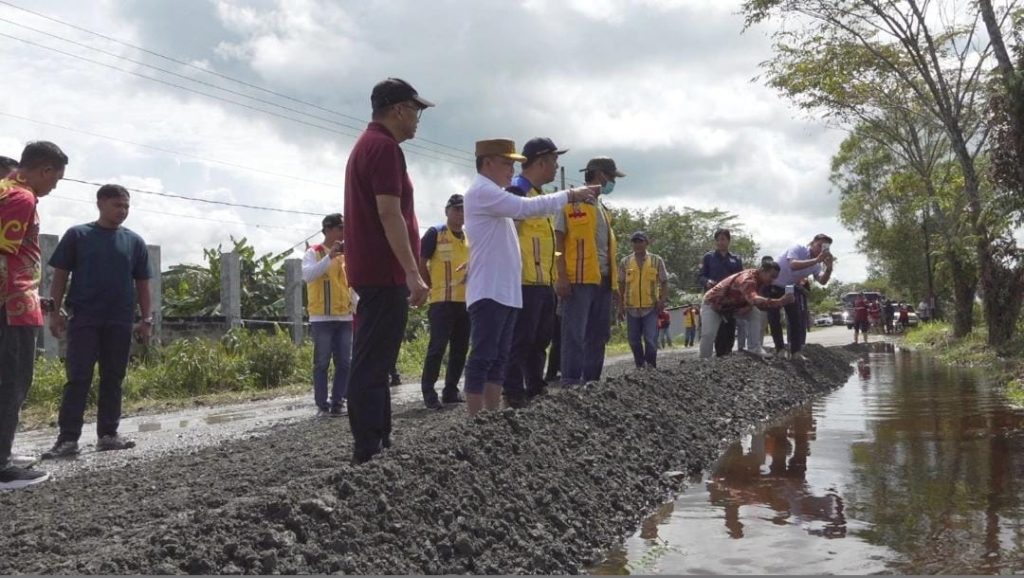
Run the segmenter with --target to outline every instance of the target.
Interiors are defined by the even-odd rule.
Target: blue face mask
[[[601,192],[602,195],[607,195],[611,194],[614,190],[615,186],[615,181],[608,181],[602,185]]]

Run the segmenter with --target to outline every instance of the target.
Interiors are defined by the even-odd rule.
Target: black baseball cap
[[[446,209],[454,207],[463,207],[464,203],[464,196],[461,194],[452,194],[449,198],[445,206]]]
[[[323,218],[322,223],[322,229],[326,231],[326,230],[340,226],[344,226],[344,222],[343,217],[340,213],[334,213],[328,215]]]
[[[609,157],[596,157],[587,162],[586,168],[580,170],[580,172],[584,172],[593,170],[597,170],[613,176],[621,178],[626,176],[626,174],[617,169],[615,161]]]
[[[558,149],[550,138],[542,137],[537,137],[526,142],[522,150],[522,156],[527,158],[528,161],[544,155],[551,154],[561,155],[566,153],[569,149]]]
[[[631,239],[630,237],[631,242],[634,241],[641,240],[645,242],[649,242],[647,234],[643,231],[637,231],[632,234]]]
[[[374,86],[371,96],[371,103],[373,111],[384,107],[408,101],[413,101],[421,108],[426,108],[435,106],[435,104],[419,96],[416,90],[407,82],[398,78],[387,78]]]

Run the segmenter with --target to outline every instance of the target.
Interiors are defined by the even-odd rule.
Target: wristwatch
[[[149,316],[144,318],[141,320],[141,323],[149,325],[153,325],[153,316]]]

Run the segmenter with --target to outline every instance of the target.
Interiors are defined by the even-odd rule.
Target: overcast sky
[[[607,200],[612,206],[721,208],[736,213],[768,255],[824,231],[834,235],[838,279],[857,282],[866,276],[866,260],[854,250],[854,238],[837,220],[838,197],[828,185],[828,164],[844,135],[807,117],[753,79],[771,52],[765,27],[743,32],[738,0],[501,0],[247,0],[12,0],[14,4],[72,24],[75,28],[0,4],[0,57],[8,88],[0,93],[0,154],[17,157],[26,141],[40,139],[57,141],[72,158],[66,176],[194,197],[318,213],[342,211],[344,166],[350,148],[369,115],[369,94],[374,83],[387,76],[403,77],[439,106],[424,113],[416,140],[404,144],[416,192],[416,208],[422,226],[442,221],[445,198],[468,187],[474,173],[469,152],[479,138],[509,137],[521,144],[533,136],[548,136],[571,151],[561,159],[571,180],[591,156],[612,155],[627,174]],[[212,205],[135,193],[127,226],[163,248],[164,264],[200,261],[202,248],[229,243],[229,236],[248,237],[260,252],[285,250],[319,229],[319,217]],[[40,204],[43,233],[59,234],[72,224],[93,220],[95,186],[66,182]],[[152,55],[172,57],[277,93],[265,92]],[[149,54],[89,33],[96,32],[149,50]],[[160,67],[182,76],[169,75],[138,63]],[[211,85],[277,104],[262,103]]]

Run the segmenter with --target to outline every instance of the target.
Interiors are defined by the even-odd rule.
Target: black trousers
[[[39,328],[35,326],[11,326],[7,324],[6,309],[0,304],[0,469],[7,468],[19,419],[20,410],[32,385],[36,344]]]
[[[735,342],[736,328],[736,320],[731,316],[727,319],[723,318],[716,335],[715,344],[715,348],[716,356],[724,356],[731,353]]]
[[[517,317],[510,355],[507,363],[503,385],[503,393],[509,396],[538,395],[544,388],[545,352],[551,342],[555,317],[555,297],[553,289],[549,286],[522,285],[523,305]]]
[[[440,302],[429,305],[428,314],[430,336],[421,379],[421,388],[425,400],[437,398],[435,387],[446,350],[448,351],[448,361],[444,388],[442,394],[444,398],[450,399],[458,395],[458,385],[464,369],[469,348],[470,328],[470,319],[465,302]]]
[[[556,313],[553,317],[553,326],[550,346],[548,354],[547,368],[545,378],[548,382],[558,378],[561,360],[561,316]],[[556,304],[556,311],[557,313],[557,302]]]
[[[389,384],[389,371],[395,366],[404,336],[408,317],[408,290],[404,285],[389,287],[367,287],[355,289],[359,297],[355,321],[355,331],[348,394],[349,421],[353,437],[353,463],[364,463],[390,445],[391,423],[391,404]]]
[[[99,365],[99,377],[97,407],[97,437],[117,434],[122,408],[122,386],[126,373],[130,352],[132,333],[132,324],[74,315],[67,323],[67,348],[65,361],[67,381],[64,387],[58,421],[60,441],[78,441],[81,436],[89,393],[92,385],[94,368]]]

